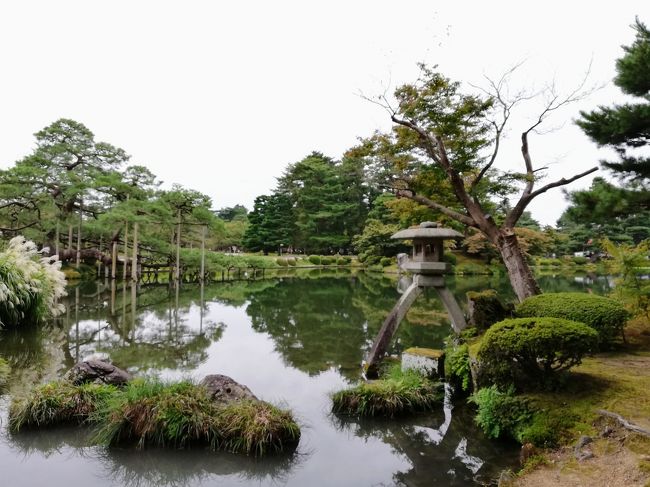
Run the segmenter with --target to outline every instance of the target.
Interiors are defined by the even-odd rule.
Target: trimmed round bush
[[[297,261],[296,258],[291,257],[286,259],[288,265],[294,267],[297,265]]]
[[[348,261],[343,257],[339,257],[337,260],[337,265],[341,266],[349,264],[348,263]]]
[[[322,257],[321,258],[321,265],[327,266],[332,264],[333,260],[331,257],[324,256]]]
[[[382,257],[380,260],[380,265],[383,267],[387,267],[391,265],[392,263],[392,259],[389,257]]]
[[[622,335],[625,324],[629,318],[629,314],[622,304],[612,299],[596,295],[576,292],[577,293],[548,293],[535,296],[526,299],[516,307],[515,314],[519,317],[539,317],[543,316],[561,318],[581,322],[598,331],[600,348],[608,348],[614,338]]]
[[[287,259],[283,258],[278,258],[277,257],[276,262],[280,267],[286,267],[289,265]]]
[[[582,323],[553,317],[529,317],[523,318],[507,319],[495,324],[487,330],[482,340],[477,356],[483,374],[492,381],[503,384],[515,382],[522,375],[545,383],[557,373],[580,363],[583,356],[596,348],[598,341],[597,331]]]
[[[308,259],[311,264],[316,265],[321,265],[321,257],[317,255],[310,255]]]

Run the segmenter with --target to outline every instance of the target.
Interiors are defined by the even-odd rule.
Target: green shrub
[[[321,265],[321,257],[317,255],[310,255],[308,258],[309,262],[314,265]]]
[[[276,262],[280,267],[286,267],[289,265],[287,259],[285,258],[278,258],[277,257]]]
[[[476,422],[488,437],[493,439],[505,437],[511,438],[522,444],[531,443],[536,446],[545,448],[557,446],[560,436],[573,425],[574,418],[567,414],[555,415],[545,411],[537,409],[532,402],[525,398],[515,395],[512,385],[503,391],[494,385],[489,387],[481,389],[471,396],[469,401],[477,406]]]
[[[10,407],[9,416],[9,429],[15,432],[24,427],[45,427],[64,424],[80,424],[86,421],[99,405],[118,390],[113,386],[101,384],[85,384],[77,386],[64,381],[50,383],[37,387],[28,398],[13,401]]]
[[[532,414],[526,401],[514,395],[514,388],[510,387],[503,392],[495,385],[486,388],[482,388],[470,397],[469,402],[477,405],[477,413],[475,421],[489,438],[496,439],[506,436],[517,440],[518,431],[532,420]]]
[[[296,258],[291,257],[286,259],[288,265],[294,267],[297,265],[297,261]]]
[[[517,316],[526,317],[543,316],[561,318],[581,322],[598,331],[600,348],[608,348],[614,338],[621,336],[626,322],[630,316],[621,304],[614,300],[605,297],[589,294],[575,293],[548,293],[528,298],[517,306],[515,312]]]
[[[463,262],[455,266],[455,274],[471,275],[475,275],[490,274],[491,272],[487,266],[479,264],[472,262]]]
[[[543,267],[560,267],[562,266],[562,262],[560,259],[556,258],[548,258],[540,257],[535,260],[536,265]]]
[[[390,257],[382,257],[379,262],[382,267],[387,267],[391,265],[393,261]]]
[[[479,292],[470,291],[466,293],[468,301],[469,320],[471,324],[481,330],[485,330],[493,324],[506,318],[510,313],[509,309],[505,307],[498,297],[496,290],[489,289]]]
[[[338,413],[363,416],[386,416],[391,417],[423,411],[428,411],[442,402],[444,393],[434,383],[412,370],[401,371],[401,365],[397,364],[390,368],[386,377],[379,380],[361,384],[353,388],[337,392],[332,397],[334,413]]]
[[[589,262],[589,259],[586,257],[579,256],[575,256],[572,258],[572,262],[578,265],[583,265]]]
[[[445,252],[443,255],[443,262],[449,263],[453,266],[457,265],[457,259],[456,255],[455,255],[450,252]]]
[[[528,318],[507,319],[497,323],[487,330],[482,340],[477,356],[483,376],[497,383],[506,384],[517,380],[520,374],[528,378],[541,381],[543,385],[551,382],[556,374],[580,363],[583,356],[596,348],[598,336],[596,331],[582,323],[552,317],[532,317]]]
[[[322,258],[321,256],[321,265],[326,266],[331,265],[333,262],[333,258],[327,256],[323,256]]]
[[[339,257],[337,260],[337,265],[342,266],[346,265],[350,262],[345,258],[343,257]]]
[[[445,376],[448,381],[455,385],[460,387],[462,391],[469,392],[471,385],[471,374],[468,344],[461,344],[461,345],[449,347],[445,349]]]

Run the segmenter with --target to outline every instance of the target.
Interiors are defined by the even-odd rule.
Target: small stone
[[[609,427],[611,426],[606,426],[601,432],[601,437],[606,438],[611,436],[614,432],[613,428]]]
[[[581,450],[576,452],[575,456],[578,461],[581,462],[590,459],[594,457],[594,455],[592,451],[588,449],[584,450]]]
[[[593,439],[591,437],[584,435],[582,435],[578,440],[575,446],[575,449],[578,450],[591,443],[592,443]]]

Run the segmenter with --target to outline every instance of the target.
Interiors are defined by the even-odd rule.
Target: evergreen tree
[[[650,32],[638,18],[633,26],[636,32],[636,40],[629,46],[622,46],[625,54],[615,62],[617,75],[613,81],[625,94],[640,98],[638,102],[599,108],[590,112],[581,112],[581,118],[577,123],[591,139],[600,145],[612,147],[619,154],[619,162],[602,162],[605,166],[622,176],[645,184],[650,178],[650,156],[639,154],[639,149],[650,146]]]

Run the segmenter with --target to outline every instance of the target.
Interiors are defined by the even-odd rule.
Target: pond
[[[280,485],[303,486],[474,485],[490,481],[503,469],[516,465],[518,451],[514,444],[487,441],[473,423],[472,412],[462,405],[448,402],[439,411],[402,420],[360,420],[332,415],[329,393],[359,381],[360,364],[384,318],[398,298],[394,279],[385,276],[339,271],[313,272],[257,281],[216,284],[203,288],[187,286],[176,293],[165,287],[128,288],[121,283],[92,282],[70,287],[64,316],[39,328],[0,331],[0,354],[14,367],[7,392],[0,398],[2,486],[135,486]],[[200,450],[182,451],[120,449],[92,446],[84,428],[66,428],[8,434],[6,427],[10,397],[25,394],[34,384],[58,378],[78,360],[96,351],[109,353],[115,363],[138,375],[155,375],[167,379],[196,378],[215,373],[226,374],[250,387],[257,397],[292,409],[302,427],[302,437],[296,452],[259,459]],[[410,346],[441,347],[451,328],[441,305],[432,293],[418,299],[402,325],[391,350],[396,353]],[[539,281],[545,290],[584,290],[602,293],[609,287],[606,279],[542,276]],[[450,278],[449,286],[462,302],[466,291],[491,287],[507,293],[508,285],[502,277]]]

